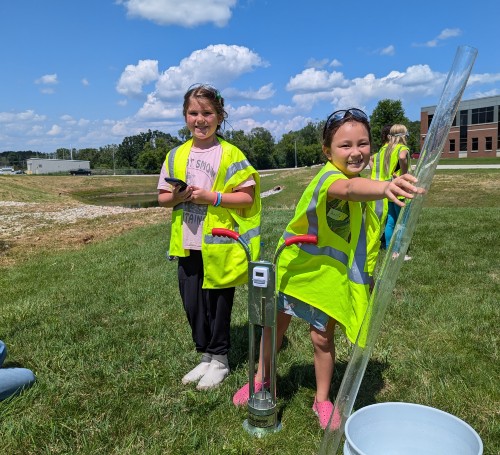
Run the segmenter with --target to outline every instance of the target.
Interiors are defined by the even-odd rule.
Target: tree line
[[[12,166],[19,170],[25,168],[26,159],[33,157],[84,160],[89,160],[91,169],[132,169],[151,174],[159,172],[169,150],[185,142],[191,135],[186,126],[178,131],[178,137],[157,130],[144,132],[137,135],[125,137],[120,145],[113,144],[98,148],[69,149],[60,147],[54,154],[26,151],[16,152],[8,151],[0,153],[0,166]],[[222,133],[225,139],[242,150],[256,169],[266,169],[311,166],[325,161],[322,149],[322,136],[325,120],[317,122],[310,122],[300,130],[287,132],[277,142],[269,131],[262,127],[257,127],[246,133],[242,130],[229,130]],[[372,153],[376,152],[381,146],[381,132],[384,125],[399,123],[406,125],[410,133],[408,144],[412,153],[420,151],[420,121],[411,121],[406,117],[401,101],[386,99],[380,101],[370,117],[372,137]]]

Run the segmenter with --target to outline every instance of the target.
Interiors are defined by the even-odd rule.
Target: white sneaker
[[[200,380],[196,388],[199,390],[207,390],[219,386],[222,382],[228,375],[230,370],[229,369],[227,358],[227,355],[213,355],[208,369],[204,375]]]
[[[412,259],[413,258],[407,255],[405,255],[404,260],[404,261],[408,261]]]
[[[206,353],[202,355],[201,362],[193,369],[186,374],[182,379],[182,384],[188,384],[197,381],[204,376],[208,369],[212,358],[212,354],[206,354]]]

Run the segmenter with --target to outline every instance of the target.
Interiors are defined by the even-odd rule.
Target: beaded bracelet
[[[217,192],[217,196],[215,201],[214,202],[214,207],[218,207],[221,203],[222,199],[222,196],[220,192]]]

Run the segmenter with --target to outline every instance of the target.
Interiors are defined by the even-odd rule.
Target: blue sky
[[[99,147],[122,142],[123,138],[151,129],[175,135],[184,125],[182,114],[182,96],[190,85],[197,82],[210,83],[219,88],[225,98],[230,127],[248,132],[255,127],[265,127],[278,139],[284,133],[326,118],[333,110],[354,106],[371,113],[381,99],[400,99],[409,120],[419,120],[421,107],[437,104],[447,74],[460,44],[478,48],[478,55],[463,100],[500,94],[500,57],[498,28],[499,0],[481,0],[463,5],[455,0],[422,0],[418,2],[310,0],[306,2],[275,0],[25,0],[0,2],[0,150],[28,150],[52,152],[59,148]]]

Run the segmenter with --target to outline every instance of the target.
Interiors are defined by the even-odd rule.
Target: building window
[[[492,137],[486,137],[485,140],[485,150],[490,151],[492,150]]]
[[[467,151],[467,145],[468,129],[467,125],[468,121],[468,112],[467,110],[463,110],[461,111],[460,112],[460,146],[460,151]]]
[[[455,152],[455,139],[450,139],[449,148],[449,152],[451,153]]]
[[[489,123],[493,122],[493,115],[494,109],[493,105],[488,107],[478,108],[471,110],[471,124]]]
[[[478,138],[472,138],[472,150],[473,152],[477,152],[478,150],[478,145],[479,143]]]
[[[427,119],[428,121],[428,129],[429,129],[433,118],[433,114],[429,114]]]

